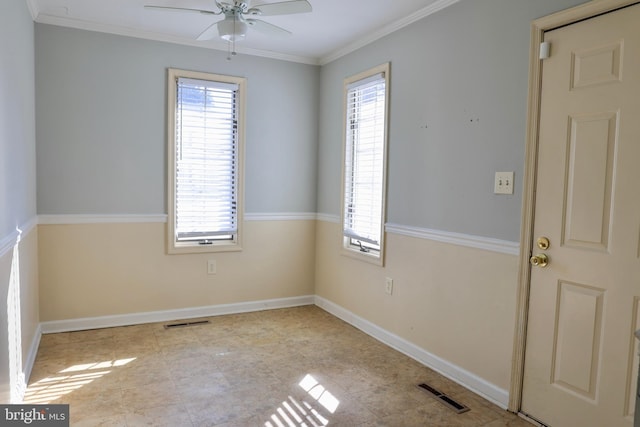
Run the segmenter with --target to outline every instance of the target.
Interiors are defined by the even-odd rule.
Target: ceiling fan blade
[[[210,40],[218,36],[218,30],[217,26],[220,21],[219,21],[212,24],[199,34],[197,38],[198,41],[203,41]]]
[[[306,0],[290,0],[292,1],[287,1],[272,3],[268,3],[256,5],[247,10],[247,14],[252,15],[268,16],[303,13],[312,12],[312,5]]]
[[[156,10],[176,12],[184,12],[197,13],[207,15],[218,15],[221,13],[207,10],[193,9],[189,8],[175,7],[157,6],[153,5],[145,5],[144,7],[145,9]]]
[[[261,20],[255,19],[246,19],[246,21],[251,27],[264,34],[270,35],[281,36],[288,36],[292,34],[291,32],[285,29],[280,27]]]

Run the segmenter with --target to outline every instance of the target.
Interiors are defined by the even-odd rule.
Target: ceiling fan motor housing
[[[217,26],[219,35],[222,39],[230,42],[242,40],[244,39],[248,30],[248,25],[245,20],[238,16],[232,15],[227,15],[224,20],[220,21]]]

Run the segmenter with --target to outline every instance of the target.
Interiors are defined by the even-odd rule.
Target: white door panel
[[[640,5],[626,8],[545,33],[545,41],[551,43],[551,56],[543,61],[534,230],[534,241],[543,235],[551,241],[548,249],[531,248],[534,255],[545,253],[550,261],[546,267],[532,266],[523,388],[522,411],[551,426],[632,426],[635,369],[637,363],[632,336],[638,325],[638,303],[640,289]]]

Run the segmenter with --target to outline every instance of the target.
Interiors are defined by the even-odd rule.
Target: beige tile
[[[117,360],[137,359],[152,355],[156,355],[160,352],[160,347],[153,336],[151,340],[139,340],[128,342],[117,341],[114,353],[114,358]]]
[[[122,399],[127,403],[127,409],[135,411],[167,405],[176,405],[182,403],[180,396],[176,392],[174,383],[171,381],[158,381],[142,386],[131,388],[123,388],[122,393]]]
[[[192,359],[201,359],[208,358],[211,364],[213,357],[210,349],[202,345],[198,342],[191,342],[189,343],[180,343],[170,346],[165,346],[161,348],[158,354],[161,354],[165,362],[170,366],[179,366]]]
[[[53,376],[69,367],[66,361],[66,356],[64,355],[59,358],[52,358],[40,357],[40,354],[34,363],[29,380],[30,383],[39,381],[48,377]]]
[[[385,386],[390,383],[386,375],[373,372],[367,370],[366,367],[361,368],[355,365],[347,365],[341,366],[337,369],[327,372],[327,375],[344,390],[349,393],[357,393],[357,392]]]
[[[436,427],[445,426],[452,427],[456,427],[465,425],[458,414],[435,401],[429,404],[409,409],[403,412],[393,414],[381,418],[381,425],[388,425],[412,427],[421,427],[426,425]],[[482,424],[478,423],[474,426],[481,426]]]
[[[112,417],[123,415],[125,412],[123,399],[120,390],[112,390],[93,393],[83,393],[81,389],[79,391],[75,391],[67,396],[64,403],[69,404],[71,425],[75,425],[81,421],[85,422],[89,419],[109,419]]]
[[[70,343],[87,343],[97,341],[109,340],[113,339],[114,333],[115,328],[105,328],[101,329],[97,329],[87,330],[72,332],[68,333]]]
[[[176,392],[184,403],[209,399],[214,399],[218,396],[229,392],[232,388],[228,383],[222,374],[211,374],[206,376],[186,378],[175,381]]]
[[[211,317],[210,324],[167,330],[159,323],[43,336],[27,392],[27,398],[39,403],[70,403],[72,425],[104,426],[207,426],[228,427],[297,425],[376,426],[526,426],[527,422],[507,412],[314,306]],[[458,415],[416,387],[419,382],[427,382],[470,407],[472,411]],[[308,375],[314,378],[314,387],[303,381]]]
[[[167,369],[168,365],[163,354],[159,351],[156,352],[140,353],[136,356],[131,358],[119,359],[120,371],[124,372],[128,371],[150,369]]]
[[[156,324],[137,324],[139,325],[123,326],[125,327],[114,328],[114,337],[117,341],[129,339],[134,338],[147,338],[152,335],[154,331],[162,329],[162,327]]]
[[[244,369],[236,370],[229,370],[224,372],[224,377],[229,385],[233,388],[254,388],[281,384],[280,379],[269,369],[264,367],[262,368],[248,370]]]
[[[158,384],[173,384],[170,372],[164,367],[159,368],[149,367],[142,367],[138,369],[132,369],[122,372],[117,376],[119,385],[122,389],[134,389],[154,386]]]
[[[181,405],[164,405],[157,407],[135,410],[126,414],[125,418],[127,426],[132,427],[144,426],[159,427],[187,427],[193,425],[185,407]]]
[[[106,340],[99,340],[85,343],[69,343],[67,351],[67,356],[66,360],[69,365],[73,366],[77,365],[96,364],[115,360],[115,347],[113,343]]]
[[[487,424],[482,427],[531,427],[532,424],[520,418],[514,414],[509,414]]]
[[[229,337],[233,337],[237,335],[237,331],[235,331],[232,325],[219,321],[216,319],[212,319],[210,325],[204,325],[200,327],[194,328],[193,332],[194,336],[198,338],[199,341],[203,343],[223,339]]]
[[[132,427],[132,425],[127,423],[124,415],[111,415],[113,416],[97,417],[91,417],[82,419],[78,421],[73,421],[73,426],[76,427]]]
[[[167,368],[172,379],[177,382],[181,380],[190,380],[196,378],[205,378],[211,375],[218,374],[222,376],[213,360],[212,356],[204,354],[206,355],[180,359],[167,363]]]
[[[233,371],[242,370],[251,371],[266,367],[266,363],[254,352],[250,350],[250,347],[245,347],[242,351],[234,350],[224,353],[215,355],[213,362],[222,371]]]
[[[69,339],[70,333],[55,333],[53,334],[42,334],[39,345],[39,349],[47,349],[53,346],[69,344]]]
[[[318,400],[313,399],[308,394],[302,398],[302,401],[309,404],[319,413],[328,420],[329,425],[337,425],[352,426],[364,423],[372,423],[377,419],[376,415],[372,412],[362,403],[358,400],[348,395],[342,395],[338,394],[334,396],[337,400],[329,399],[325,407],[322,403],[322,399]],[[334,409],[333,404],[338,404]],[[332,391],[330,387],[328,391]]]
[[[198,343],[198,339],[189,326],[184,328],[166,329],[155,330],[153,333],[158,343],[161,347],[170,347],[188,343]]]
[[[411,394],[392,386],[383,386],[372,389],[368,389],[351,395],[358,400],[366,407],[377,416],[383,417],[400,414],[414,408],[419,405],[419,401],[417,400],[415,395]]]
[[[67,363],[67,357],[69,352],[68,345],[64,344],[65,345],[51,345],[45,348],[41,347],[38,350],[35,363],[34,364],[34,368],[51,364],[55,364],[62,365],[61,369],[65,368]]]
[[[194,426],[211,426],[223,423],[226,423],[253,416],[253,414],[248,412],[248,403],[243,399],[225,393],[217,395],[215,399],[207,398],[197,400],[195,399],[185,403],[188,412],[191,420]]]
[[[260,416],[248,416],[250,417],[236,419],[226,422],[214,425],[216,427],[237,427],[260,426],[265,426],[264,422]]]

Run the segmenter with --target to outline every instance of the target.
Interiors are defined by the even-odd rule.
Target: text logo
[[[0,426],[28,426],[51,427],[69,427],[69,405],[58,404],[54,405],[0,405]]]

